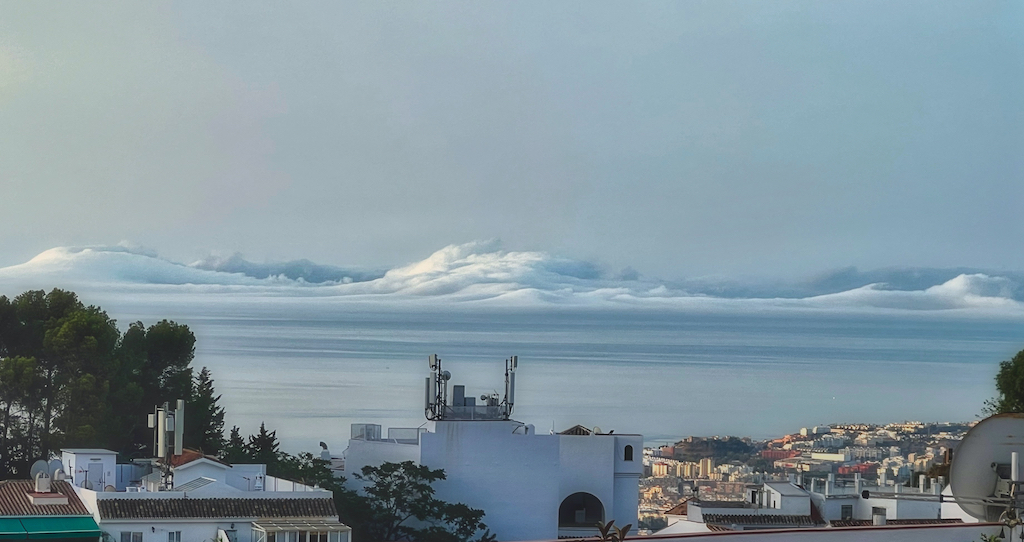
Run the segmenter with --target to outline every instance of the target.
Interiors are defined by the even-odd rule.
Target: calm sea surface
[[[386,427],[415,427],[423,423],[423,385],[429,353],[440,354],[455,383],[467,385],[467,395],[478,395],[502,389],[504,359],[516,353],[520,358],[514,418],[537,425],[538,430],[564,429],[576,423],[619,432],[643,433],[649,442],[691,435],[775,436],[811,425],[845,421],[885,422],[910,419],[934,421],[975,419],[992,393],[997,364],[1024,347],[1024,322],[930,313],[864,314],[789,311],[704,313],[679,311],[395,309],[389,310],[310,299],[232,300],[230,296],[183,298],[154,296],[97,300],[122,326],[138,318],[148,323],[166,317],[188,324],[198,336],[196,366],[210,366],[231,424],[253,433],[261,421],[277,431],[288,451],[315,450],[322,439],[336,452],[345,447],[351,423],[378,423]]]

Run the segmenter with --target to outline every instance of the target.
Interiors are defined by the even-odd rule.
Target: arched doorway
[[[565,498],[559,507],[558,520],[559,528],[572,527],[584,527],[588,528],[595,527],[597,523],[604,520],[604,508],[600,500],[592,494],[584,492],[577,492]]]

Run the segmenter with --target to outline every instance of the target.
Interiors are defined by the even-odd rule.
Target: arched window
[[[559,506],[558,519],[559,527],[593,527],[598,521],[604,521],[604,508],[600,500],[590,493],[579,492],[566,497]]]
[[[627,461],[633,461],[633,447],[630,445],[626,445],[624,451],[624,460]]]

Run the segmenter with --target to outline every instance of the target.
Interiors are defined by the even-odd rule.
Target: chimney
[[[34,479],[33,491],[27,495],[30,503],[35,506],[62,505],[68,504],[68,496],[54,491],[51,478],[44,472],[39,472]]]
[[[50,493],[52,489],[50,477],[44,472],[40,472],[36,474],[34,481],[34,493]]]

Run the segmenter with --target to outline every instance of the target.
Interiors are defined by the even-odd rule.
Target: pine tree
[[[229,437],[221,452],[220,458],[229,463],[243,463],[251,461],[247,444],[241,435],[240,430],[237,426],[232,426]]]
[[[281,453],[279,449],[279,443],[276,436],[276,431],[266,431],[265,423],[261,423],[259,432],[255,435],[250,435],[248,441],[248,450],[251,460],[255,463],[267,465],[268,471],[276,470],[277,466],[281,459]]]
[[[220,395],[215,395],[214,384],[208,367],[203,367],[199,373],[194,379],[191,398],[186,404],[186,421],[184,431],[184,445],[190,448],[197,449],[206,454],[216,455],[220,454],[225,445],[223,434],[225,410],[219,405]]]

